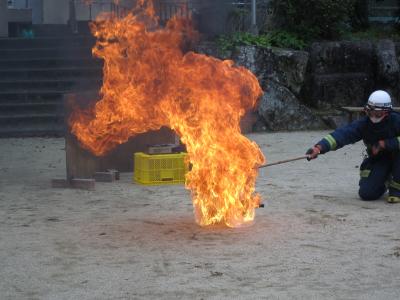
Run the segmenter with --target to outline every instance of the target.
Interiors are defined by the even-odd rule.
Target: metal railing
[[[245,0],[241,1],[232,2],[232,9],[230,13],[227,21],[230,31],[250,31],[252,23],[251,16],[252,18],[251,4],[251,0]],[[260,29],[264,27],[268,20],[273,14],[273,12],[270,0],[256,0],[256,23],[258,28]]]
[[[110,13],[119,18],[125,16],[129,12],[129,8],[126,7],[120,4],[115,3],[113,0],[106,0],[100,1],[96,0],[90,1],[92,0],[74,0],[75,9],[78,20],[83,21],[91,21],[95,20],[98,15],[102,13]]]
[[[155,0],[155,8],[162,24],[164,24],[175,15],[182,18],[189,18],[195,16],[205,20],[210,16],[213,18],[222,18],[218,22],[224,29],[227,32],[246,31],[252,31],[252,0],[177,0]],[[258,28],[263,28],[269,16],[273,13],[270,4],[272,0],[256,0],[256,19]],[[216,23],[216,19],[211,21]],[[220,9],[225,10],[223,13]],[[221,16],[217,15],[221,12]]]
[[[155,11],[159,18],[161,24],[165,24],[168,20],[176,16],[176,17],[181,18],[188,19],[192,17],[192,7],[190,6],[190,2],[186,1],[174,1],[162,0],[154,1]]]
[[[227,33],[241,31],[252,31],[252,11],[251,0],[164,0],[154,0],[154,5],[155,11],[159,18],[161,24],[166,24],[167,21],[174,17],[187,19],[192,18],[200,18],[204,21],[210,16],[214,18],[213,22],[216,22],[215,18],[217,18],[219,23]],[[124,17],[131,9],[131,7],[127,7],[113,0],[73,0],[75,5],[76,19],[80,21],[94,21],[98,15],[103,12],[108,12],[118,17]],[[257,0],[257,27],[262,29],[269,15],[270,9],[270,0]],[[220,16],[218,10],[221,10],[221,3],[223,2],[225,12],[221,13],[221,20],[219,20]]]

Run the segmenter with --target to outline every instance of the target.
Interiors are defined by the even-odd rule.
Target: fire
[[[125,142],[131,137],[150,130],[157,130],[163,126],[168,126],[176,132],[186,146],[192,169],[187,175],[187,188],[191,190],[196,220],[201,226],[223,223],[232,228],[251,223],[255,215],[255,208],[259,206],[260,198],[255,192],[255,183],[258,172],[256,167],[266,161],[258,146],[240,133],[239,121],[246,111],[254,108],[262,92],[256,77],[245,68],[235,66],[232,61],[225,61],[192,52],[184,53],[181,49],[197,36],[189,21],[176,18],[168,22],[165,28],[158,26],[152,3],[142,1],[134,11],[122,19],[111,18],[92,24],[92,31],[97,40],[93,53],[104,60],[104,75],[101,97],[94,107],[87,111],[75,110],[70,119],[71,132],[75,134],[82,145],[96,155],[103,155],[118,145]]]

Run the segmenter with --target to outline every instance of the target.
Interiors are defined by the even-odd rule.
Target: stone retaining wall
[[[259,104],[257,128],[265,128],[269,130],[296,130],[334,127],[344,124],[346,116],[340,111],[340,106],[364,106],[371,92],[378,89],[382,89],[390,92],[394,106],[400,106],[400,42],[394,42],[390,40],[379,40],[377,41],[361,41],[321,42],[312,44],[307,51],[298,51],[274,48],[264,49],[248,46],[239,48],[231,57],[240,65],[246,66],[256,74],[265,93]],[[260,122],[266,125],[260,127]]]

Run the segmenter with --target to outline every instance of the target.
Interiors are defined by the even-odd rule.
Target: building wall
[[[370,21],[383,22],[388,22],[395,21],[398,16],[399,18],[398,13],[400,9],[399,1],[397,0],[368,0],[369,17]]]
[[[76,19],[79,21],[94,20],[99,14],[109,12],[113,9],[113,2],[110,0],[108,1],[104,1],[96,3],[96,2],[91,5],[88,5],[82,2],[78,3],[75,5],[76,13]]]
[[[69,17],[70,9],[69,4],[69,0],[43,0],[43,24],[67,24]],[[82,0],[76,2],[75,6],[76,12],[76,20],[81,21],[94,20],[99,13],[106,12],[110,11],[113,0],[108,0],[96,1],[91,5],[87,5]],[[130,7],[135,0],[120,0],[119,3],[124,6]]]
[[[10,7],[13,8],[19,9],[26,8],[27,8],[26,5],[28,3],[24,0],[13,0]]]
[[[0,37],[7,37],[8,35],[8,29],[7,10],[7,0],[0,0]]]
[[[43,1],[41,0],[29,0],[29,4],[32,10],[32,23],[35,24],[39,24],[43,23]]]
[[[43,0],[43,23],[46,24],[67,24],[69,16],[69,0],[56,0],[58,1],[50,0]]]

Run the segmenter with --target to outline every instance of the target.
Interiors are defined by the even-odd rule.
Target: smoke
[[[213,37],[227,32],[229,31],[228,24],[228,17],[234,6],[233,7],[232,1],[222,0],[217,1],[213,0],[204,0],[200,1],[196,1],[192,2],[193,8],[193,17],[198,27],[198,30],[203,34],[209,37]]]

